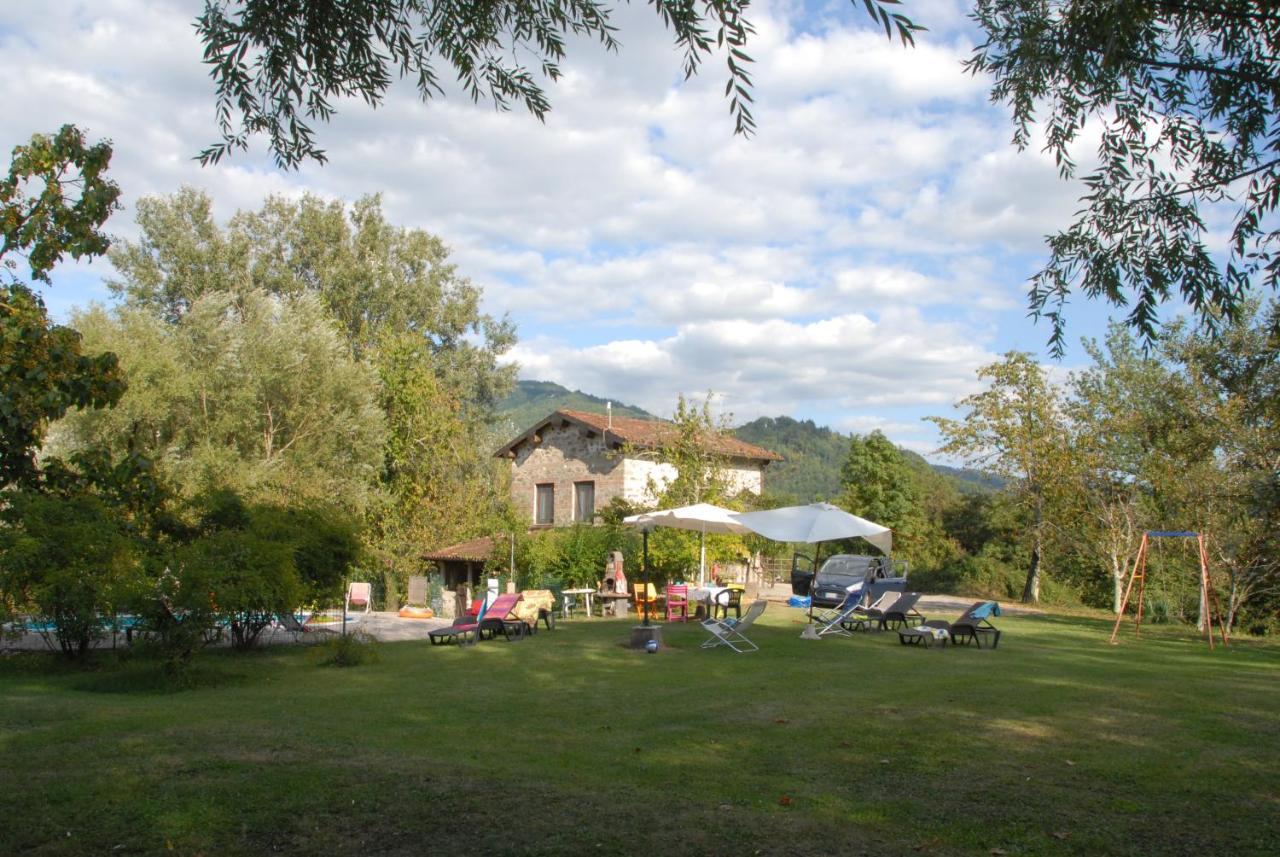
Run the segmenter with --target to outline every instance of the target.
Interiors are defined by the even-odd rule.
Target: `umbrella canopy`
[[[639,514],[624,518],[625,524],[642,528],[650,528],[660,526],[697,531],[702,533],[737,534],[747,534],[753,531],[748,527],[734,519],[735,512],[708,503],[699,503],[690,506]]]
[[[700,584],[705,579],[705,537],[706,533],[721,534],[749,534],[753,530],[735,519],[735,512],[705,502],[689,506],[634,515],[624,518],[624,524],[647,530],[659,526],[696,531],[701,534],[699,580]]]
[[[816,503],[808,505],[787,507],[757,512],[734,514],[733,518],[754,532],[776,541],[811,543],[857,537],[861,537],[888,555],[892,548],[892,534],[888,528],[853,515],[829,503]]]

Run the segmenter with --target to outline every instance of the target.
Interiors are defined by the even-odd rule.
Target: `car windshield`
[[[829,558],[822,566],[819,576],[823,585],[838,586],[846,586],[863,582],[867,575],[867,571],[871,557],[839,555]]]

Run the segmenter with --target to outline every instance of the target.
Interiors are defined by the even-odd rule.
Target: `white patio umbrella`
[[[625,524],[647,530],[659,526],[696,531],[700,533],[700,557],[699,584],[705,583],[705,537],[707,533],[720,534],[748,534],[753,531],[747,526],[735,520],[735,512],[705,502],[689,506],[638,514],[623,519]]]
[[[888,528],[856,516],[828,503],[815,503],[803,506],[794,506],[756,512],[732,514],[733,519],[754,532],[776,541],[810,543],[857,537],[861,537],[889,556],[892,549],[892,533]]]
[[[808,505],[787,507],[750,513],[735,514],[733,518],[753,531],[775,541],[812,543],[858,537],[863,538],[888,556],[892,548],[892,534],[888,528],[856,516],[828,503],[816,503]],[[819,639],[812,626],[812,602],[810,602],[809,622],[801,636],[807,639]]]

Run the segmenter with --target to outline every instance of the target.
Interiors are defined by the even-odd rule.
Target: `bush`
[[[214,611],[229,621],[233,647],[240,649],[251,648],[276,614],[292,611],[301,601],[303,590],[293,559],[292,545],[263,538],[252,532],[231,530],[206,534],[175,552],[180,584],[198,600],[204,590],[212,594]]]
[[[28,610],[51,622],[59,647],[65,655],[84,660],[96,640],[102,638],[136,585],[139,567],[133,543],[125,534],[122,521],[115,511],[90,494],[62,496],[20,492],[10,495],[3,514],[6,526],[0,527],[0,596],[19,611]]]
[[[161,659],[163,672],[172,678],[184,676],[198,651],[212,638],[217,618],[213,595],[207,582],[193,572],[179,576],[166,566],[146,593],[139,597],[140,611],[149,635],[139,644],[141,649],[153,651]]]
[[[320,666],[354,667],[367,663],[374,663],[379,659],[375,638],[364,632],[356,631],[350,634],[333,636],[312,649]]]

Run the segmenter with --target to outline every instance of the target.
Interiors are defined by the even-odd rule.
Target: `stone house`
[[[674,466],[644,457],[643,452],[658,449],[675,437],[676,427],[668,422],[611,416],[562,409],[549,415],[497,451],[496,456],[510,460],[512,501],[517,510],[526,509],[534,528],[588,522],[616,496],[640,505],[654,502],[648,491],[650,481],[660,489],[677,476]],[[762,493],[764,470],[770,462],[783,459],[776,453],[728,436],[717,436],[710,441],[713,451],[725,457],[731,491]],[[641,454],[623,455],[624,447]]]

